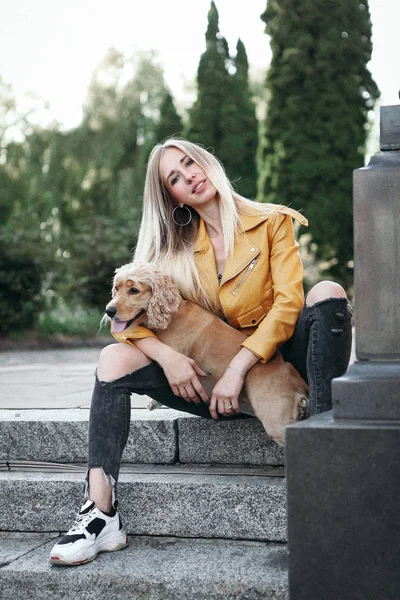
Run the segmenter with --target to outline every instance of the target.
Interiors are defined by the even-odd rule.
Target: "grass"
[[[72,341],[91,340],[108,338],[112,341],[112,337],[107,327],[100,327],[100,323],[103,313],[96,310],[79,307],[60,306],[60,307],[41,313],[34,330],[12,332],[3,339],[4,344],[17,344],[39,345],[53,342],[60,343],[67,343]]]
[[[55,309],[49,312],[42,313],[39,318],[38,324],[36,330],[38,334],[46,337],[54,335],[60,335],[84,338],[97,337],[100,333],[106,336],[107,332],[105,328],[100,329],[100,322],[103,314],[93,309],[85,309],[81,307],[72,309],[67,306]]]

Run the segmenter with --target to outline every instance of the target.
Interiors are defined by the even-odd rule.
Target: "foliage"
[[[193,141],[213,148],[218,153],[223,135],[221,127],[220,110],[224,103],[227,92],[230,88],[230,79],[226,64],[229,58],[226,41],[219,33],[218,20],[219,16],[215,5],[212,1],[208,16],[208,27],[206,33],[206,49],[200,59],[197,74],[197,98],[189,113],[189,124],[185,135]]]
[[[230,93],[221,107],[221,124],[223,132],[223,142],[218,151],[218,155],[234,182],[240,193],[249,198],[255,198],[257,190],[257,168],[256,161],[258,142],[258,123],[255,112],[255,106],[249,84],[248,63],[246,51],[243,43],[239,38],[236,49],[236,57],[232,60],[233,72],[230,76],[231,84]]]
[[[155,137],[156,141],[161,143],[166,139],[173,136],[178,137],[182,136],[183,125],[180,117],[177,112],[172,95],[169,91],[167,91],[161,104],[160,109],[160,118],[155,129]]]
[[[13,257],[22,255],[34,273],[37,266],[42,276],[41,284],[33,295],[39,294],[48,311],[62,301],[74,305],[94,306],[102,310],[109,297],[113,270],[131,258],[140,219],[141,201],[147,156],[155,140],[155,125],[160,117],[160,107],[166,93],[163,75],[154,53],[140,53],[128,58],[111,49],[94,74],[85,104],[83,121],[76,129],[63,132],[56,126],[43,129],[28,123],[27,117],[18,116],[23,123],[21,140],[10,142],[8,132],[18,120],[11,92],[8,86],[0,87],[0,102],[3,106],[0,116],[4,114],[2,133],[3,152],[0,164],[0,184],[2,188],[0,199],[0,245],[8,250],[3,261],[4,281],[9,281],[17,267]],[[22,295],[22,287],[16,282],[16,287]]]
[[[2,317],[0,321],[0,334],[7,334],[14,331],[34,328],[39,311],[42,305],[41,288],[41,275],[39,267],[35,259],[28,256],[15,254],[2,247],[0,251],[0,308]]]
[[[219,32],[219,18],[216,4],[212,1],[208,16],[208,25],[206,33],[206,49],[200,59],[197,75],[197,99],[189,112],[189,122],[185,134],[191,140],[212,149],[224,165],[228,175],[242,195],[253,197],[256,192],[257,175],[255,158],[258,141],[258,126],[248,80],[248,65],[246,52],[242,41],[238,41],[236,58],[230,58],[227,41]]]
[[[316,245],[316,258],[326,261],[328,273],[347,285],[352,279],[351,262],[353,251],[352,222],[352,170],[362,166],[368,128],[368,112],[372,110],[379,93],[367,67],[372,51],[370,17],[367,0],[341,0],[335,3],[325,0],[317,3],[311,0],[269,0],[262,18],[266,24],[266,32],[269,36],[273,55],[266,82],[270,96],[264,128],[265,134],[262,146],[262,165],[259,198],[269,202],[282,203],[304,211],[310,221],[311,242]]]
[[[39,338],[45,338],[56,335],[59,336],[71,337],[71,336],[84,339],[92,338],[100,334],[104,337],[108,335],[108,330],[100,328],[100,324],[103,313],[95,309],[89,309],[79,305],[71,307],[65,305],[61,303],[61,305],[40,315],[36,328]]]

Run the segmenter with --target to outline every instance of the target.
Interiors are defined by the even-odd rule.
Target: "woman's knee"
[[[128,374],[151,363],[151,360],[137,348],[128,344],[120,343],[116,343],[105,347],[101,352],[98,365],[97,376],[100,381],[111,381]]]
[[[319,302],[332,298],[347,298],[347,295],[343,287],[339,284],[332,281],[326,280],[318,283],[308,292],[306,300],[306,305],[311,306]]]

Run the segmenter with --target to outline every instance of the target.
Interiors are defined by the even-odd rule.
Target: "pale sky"
[[[81,106],[93,72],[111,46],[129,55],[136,49],[158,49],[168,84],[174,96],[181,94],[184,80],[194,80],[200,56],[205,48],[205,33],[210,0],[97,0],[0,0],[0,74],[6,82],[11,84],[18,98],[30,90],[50,103],[52,117],[68,128],[79,124],[82,115]],[[369,0],[373,29],[374,49],[370,69],[382,93],[382,104],[397,104],[400,85],[400,0]],[[232,54],[239,36],[244,42],[251,66],[266,71],[271,57],[268,38],[264,32],[264,24],[258,16],[265,10],[266,0],[215,0],[220,17],[220,32],[227,38]]]

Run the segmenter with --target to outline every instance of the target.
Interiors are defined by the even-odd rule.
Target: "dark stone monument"
[[[290,600],[400,600],[400,106],[381,107],[380,121],[380,152],[373,156],[368,165],[354,171],[355,295],[356,360],[345,376],[332,381],[333,410],[287,428],[286,455],[288,499],[288,532]]]

